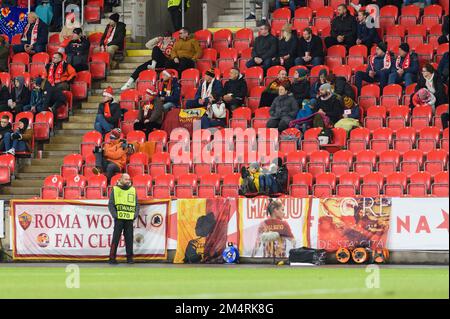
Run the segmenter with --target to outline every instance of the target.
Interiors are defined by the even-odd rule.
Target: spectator
[[[134,124],[134,130],[139,130],[144,131],[146,135],[155,129],[160,129],[162,124],[163,116],[163,109],[162,102],[157,99],[152,101],[155,103],[148,103],[143,106],[139,113],[139,117]]]
[[[380,90],[382,91],[388,80],[389,74],[391,68],[392,56],[387,50],[387,44],[381,41],[377,46],[375,55],[369,57],[368,66],[366,72],[361,71],[357,71],[355,75],[355,84],[358,90],[358,95],[360,95],[362,86],[362,81],[365,81],[369,83],[379,82]]]
[[[355,18],[350,14],[345,4],[340,4],[337,9],[337,16],[332,20],[331,27],[331,36],[325,38],[325,43],[327,48],[339,44],[344,45],[348,48],[355,44],[356,40],[357,32],[357,27]]]
[[[447,43],[449,42],[449,16],[447,13],[447,15],[443,17],[442,32],[442,37],[441,35],[438,39],[438,43],[440,44]]]
[[[279,92],[278,88],[283,85],[287,88],[289,89],[291,84],[286,71],[286,70],[281,69],[283,70],[280,70],[276,79],[269,83],[269,84],[266,88],[261,95],[259,107],[263,107],[272,105],[272,103],[277,96],[278,98]]]
[[[9,70],[8,66],[9,50],[9,46],[6,42],[4,38],[1,35],[0,37],[0,72],[8,72]]]
[[[14,82],[14,86],[11,93],[12,101],[11,99],[8,103],[11,109],[11,112],[17,114],[23,111],[24,106],[29,104],[30,102],[30,93],[29,89],[25,86],[25,80],[23,76],[20,76],[16,77]]]
[[[289,70],[294,64],[295,56],[297,48],[297,35],[292,33],[292,25],[287,24],[282,28],[281,37],[278,41],[278,57],[274,63],[285,67],[286,70]]]
[[[23,111],[30,111],[33,113],[39,113],[43,111],[45,111],[44,106],[44,96],[42,88],[43,86],[43,82],[42,78],[38,77],[32,82],[32,88],[31,95],[30,104],[26,105],[23,107]]]
[[[293,82],[291,86],[292,92],[299,105],[302,104],[304,99],[309,99],[310,97],[310,83],[308,79],[307,78],[307,72],[304,68],[300,68],[296,70],[294,74],[294,78]]]
[[[419,71],[419,64],[417,54],[413,52],[410,53],[410,46],[406,43],[402,43],[399,47],[399,54],[391,68],[391,72],[389,75],[388,84],[392,84],[404,82],[405,87],[409,86],[417,81],[417,74]]]
[[[246,64],[247,68],[255,66],[261,66],[265,71],[274,64],[274,61],[277,55],[277,40],[270,32],[270,26],[264,24],[259,27],[259,36],[255,40],[254,45],[252,51],[252,57]]]
[[[320,113],[327,116],[330,121],[330,124],[333,125],[339,121],[342,118],[344,111],[343,105],[336,95],[332,93],[332,89],[330,83],[326,83],[321,85],[319,89],[319,98],[315,108],[314,113]],[[316,125],[315,123],[314,127],[324,127],[325,129],[326,125]]]
[[[281,158],[277,158],[273,160],[268,169],[263,169],[259,177],[259,193],[265,195],[270,195],[287,192],[288,172],[285,164],[284,166]]]
[[[152,39],[146,43],[146,47],[152,51],[152,56],[150,60],[140,65],[136,69],[132,74],[130,78],[124,85],[121,89],[122,91],[131,88],[133,84],[138,78],[140,73],[145,70],[150,69],[157,69],[165,68],[169,60],[173,47],[175,43],[175,39],[171,36],[170,32],[166,32],[163,37],[156,37]]]
[[[94,149],[94,153],[96,161],[95,166],[92,170],[95,175],[98,175],[103,173],[107,176],[108,185],[110,182],[112,177],[116,174],[120,172],[124,169],[127,162],[127,155],[134,153],[134,148],[133,144],[128,144],[126,140],[121,140],[120,137],[121,131],[117,128],[112,130],[110,136],[110,142],[104,144],[102,148],[97,145]]]
[[[53,10],[53,17],[51,27],[51,31],[54,32],[58,32],[61,30],[62,26],[63,19],[62,14],[62,6],[63,0],[50,0]]]
[[[0,112],[7,111],[11,111],[11,109],[9,105],[8,104],[8,100],[12,99],[10,94],[9,89],[1,79],[0,80]]]
[[[429,62],[422,67],[422,73],[418,80],[418,82],[415,88],[415,92],[419,91],[420,89],[425,88],[436,97],[436,104],[437,106],[448,103],[448,98],[445,93],[445,90],[443,82],[440,76]]]
[[[208,105],[206,112],[201,119],[201,129],[207,129],[211,127],[226,127],[226,120],[227,110],[224,102],[220,100],[216,102]]]
[[[103,92],[103,102],[99,104],[98,112],[96,118],[94,128],[103,135],[109,132],[117,126],[121,116],[121,110],[118,103],[114,101],[113,91],[112,87],[107,87]]]
[[[211,70],[206,71],[204,81],[200,84],[198,88],[195,96],[193,100],[188,100],[186,104],[186,108],[208,107],[208,104],[212,104],[221,98],[223,89],[220,81],[215,79],[214,69],[209,69]]]
[[[444,83],[448,85],[449,81],[449,52],[445,52],[440,61],[438,67],[438,72],[442,78],[444,82]]]
[[[345,77],[341,76],[336,76],[333,74],[329,74],[326,78],[326,82],[330,84],[332,88],[332,92],[337,95],[339,99],[343,99],[345,96],[350,98],[353,100],[357,99],[356,98],[355,94],[351,85],[347,81]]]
[[[357,35],[356,44],[359,45],[361,44],[366,46],[370,52],[372,45],[380,42],[381,40],[379,36],[375,27],[370,26],[366,25],[371,18],[368,11],[363,10],[359,10],[357,18]]]
[[[244,104],[244,100],[247,95],[248,87],[247,89],[247,84],[244,77],[237,68],[232,68],[230,71],[230,79],[224,84],[223,94],[222,98],[225,104],[226,108],[232,112],[238,107]]]
[[[269,13],[269,0],[251,0],[250,3],[250,14],[247,16],[246,20],[255,20],[256,18],[256,12],[257,4],[260,8],[262,4],[262,17],[261,21],[266,23]]]
[[[182,0],[168,0],[168,10],[171,17],[172,24],[174,28],[175,32],[179,30],[183,27],[182,22]],[[190,0],[185,0],[185,13],[190,6]]]
[[[202,54],[202,50],[198,41],[195,39],[193,34],[190,34],[189,29],[185,28],[180,29],[179,38],[175,43],[172,50],[170,55],[170,59],[167,63],[166,68],[176,69],[180,75],[185,70],[189,68],[194,68],[197,60],[201,58]]]
[[[308,27],[303,30],[302,37],[299,39],[297,49],[297,56],[298,56],[295,60],[295,65],[312,65],[314,66],[323,64],[324,54],[323,46],[322,41],[320,37],[313,34],[311,28]]]
[[[10,122],[10,119],[8,115],[4,115],[1,117],[0,124],[0,152],[3,152],[8,150],[10,148],[5,148],[5,140],[4,142],[5,135],[8,140],[10,139],[10,135],[12,132],[12,126]]]
[[[267,128],[277,128],[279,132],[281,132],[288,128],[290,121],[294,120],[299,110],[299,107],[297,102],[293,96],[289,94],[289,87],[282,85],[278,87],[279,96],[275,98],[270,108],[270,118],[267,124]]]
[[[328,73],[326,69],[321,69],[319,72],[319,77],[315,83],[311,86],[311,90],[310,94],[311,98],[315,98],[318,97],[319,93],[319,89],[321,85],[327,83],[327,79]]]
[[[94,52],[108,52],[110,56],[110,64],[112,69],[117,68],[117,62],[113,59],[116,52],[123,49],[125,39],[126,31],[126,26],[123,22],[119,22],[120,17],[118,13],[114,13],[109,16],[109,22],[105,29],[102,37],[100,41],[100,47],[95,49],[94,48]]]
[[[257,163],[251,163],[248,168],[244,166],[241,169],[241,176],[239,180],[239,194],[243,196],[249,195],[251,194],[255,194],[259,192],[259,186],[261,171],[260,165]]]
[[[46,52],[46,46],[48,42],[48,26],[44,22],[40,20],[34,12],[30,12],[28,15],[28,24],[26,25],[21,38],[21,44],[15,45],[14,44],[13,49],[14,53],[25,52],[31,55],[35,53],[42,52]]]
[[[61,88],[57,86],[52,86],[47,80],[43,80],[42,86],[43,90],[43,109],[52,112],[56,121],[58,109],[66,104],[67,100]]]
[[[448,111],[441,114],[441,121],[443,129],[445,129],[449,127],[449,122],[450,120],[449,113]]]
[[[180,97],[181,89],[178,80],[170,74],[170,72],[165,69],[162,73],[162,81],[159,82],[158,87],[158,91],[154,92],[148,89],[147,88],[147,92],[158,100],[154,103],[160,103],[164,111],[166,112],[175,107],[179,107],[180,101]]]
[[[62,90],[68,91],[70,88],[69,82],[70,83],[74,80],[76,76],[76,72],[72,65],[65,61],[63,61],[63,55],[56,51],[53,55],[52,62],[46,65],[46,74],[48,82],[53,86],[60,88]]]
[[[3,140],[5,149],[7,149],[6,153],[8,154],[15,155],[16,152],[24,152],[31,151],[31,143],[33,136],[33,132],[32,128],[28,128],[29,124],[29,120],[26,118],[21,118],[18,123],[18,128],[12,133],[5,133]]]
[[[428,105],[432,107],[433,111],[434,114],[435,110],[436,97],[428,90],[425,88],[421,88],[413,95],[412,99],[412,103],[414,107],[420,106],[423,105]]]
[[[344,107],[344,112],[341,119],[333,126],[336,128],[342,128],[348,132],[350,132],[353,128],[362,126],[359,121],[360,117],[360,108],[350,97],[346,96],[342,99]]]
[[[88,39],[82,33],[82,28],[75,28],[73,31],[73,38],[68,44],[65,50],[67,57],[67,62],[74,67],[77,72],[89,70],[88,59],[89,55],[90,43]]]
[[[294,17],[295,11],[297,7],[306,7],[306,0],[276,0],[275,6],[276,4],[276,9],[278,9],[284,6],[289,6],[289,7],[291,11],[291,18]]]

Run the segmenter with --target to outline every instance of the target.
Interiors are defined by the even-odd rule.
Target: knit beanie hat
[[[407,43],[401,43],[399,47],[399,48],[405,52],[407,52],[407,54],[410,50],[409,44]]]
[[[110,15],[109,18],[111,20],[117,23],[118,22],[120,17],[118,13],[114,13]]]

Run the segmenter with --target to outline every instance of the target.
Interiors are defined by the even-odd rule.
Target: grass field
[[[212,298],[246,298],[265,299],[288,298],[449,298],[449,267],[381,267],[380,272],[380,288],[366,289],[367,274],[364,267],[315,267],[301,268],[268,266],[264,267],[233,266],[223,267],[195,267],[191,266],[169,267],[158,265],[147,266],[139,265],[127,266],[123,265],[115,266],[85,264],[80,266],[80,289],[66,289],[66,279],[68,275],[64,264],[49,266],[44,265],[32,266],[22,264],[21,266],[7,265],[0,266],[0,298],[181,298],[205,299]]]

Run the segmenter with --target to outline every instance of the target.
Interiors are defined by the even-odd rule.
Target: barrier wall
[[[267,206],[272,199],[262,197],[252,199],[236,198],[158,200],[142,202],[139,218],[135,222],[134,245],[137,260],[167,260],[167,250],[176,250],[174,263],[211,263],[222,262],[221,254],[229,241],[238,245],[242,257],[286,258],[290,249],[302,246],[325,249],[331,252],[340,247],[357,246],[361,245],[392,250],[414,251],[419,250],[437,251],[449,249],[448,224],[448,198],[328,198],[324,199],[308,198],[280,198],[283,208],[269,216]],[[11,243],[14,260],[107,260],[113,228],[113,221],[107,209],[107,201],[72,201],[19,200],[11,202]],[[124,244],[122,239],[118,255],[124,257]]]

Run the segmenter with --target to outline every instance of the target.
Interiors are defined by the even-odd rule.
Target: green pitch
[[[127,265],[109,266],[84,264],[80,266],[80,289],[70,289],[66,287],[66,280],[70,285],[76,282],[70,272],[66,273],[65,265],[31,267],[27,265],[0,265],[0,298],[197,298],[201,299],[216,298],[253,298],[257,299],[288,298],[449,298],[449,269],[445,267],[435,268],[395,268],[381,267],[379,274],[379,288],[366,289],[366,280],[371,285],[376,284],[377,279],[370,277],[374,273],[367,273],[365,267],[337,267],[293,268],[288,266],[278,267],[266,267],[230,266],[226,267],[158,266]]]

